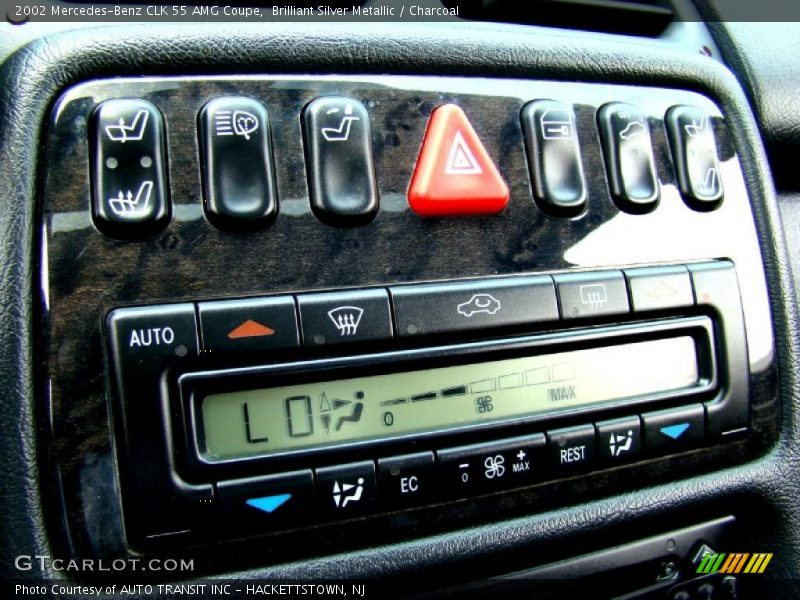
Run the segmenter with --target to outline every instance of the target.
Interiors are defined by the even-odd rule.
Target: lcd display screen
[[[690,388],[699,384],[697,350],[693,337],[679,337],[413,371],[207,395],[200,403],[201,454],[211,462],[347,443],[390,438],[540,414],[558,413],[586,406]]]

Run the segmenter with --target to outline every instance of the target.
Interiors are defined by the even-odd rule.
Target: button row
[[[390,288],[303,294],[256,299],[200,302],[199,311],[204,351],[218,353],[283,349],[387,340],[394,336],[393,317],[398,337],[465,332],[512,326],[520,327],[562,319],[617,315],[629,312],[688,306],[695,302],[688,270],[682,266],[673,266],[579,273],[533,276],[400,286]],[[299,308],[299,324],[295,307]]]
[[[233,300],[203,301],[195,305],[188,303],[119,309],[109,314],[109,326],[115,351],[124,359],[139,364],[156,364],[169,358],[195,356],[199,353],[217,356],[273,351],[354,343],[365,343],[430,334],[452,334],[510,326],[523,327],[545,322],[584,317],[604,316],[694,305],[692,281],[686,266],[677,265],[582,273],[513,277],[412,285],[348,291],[308,293]],[[199,315],[199,331],[194,315]]]
[[[692,282],[687,267],[679,265],[565,274],[513,277],[412,285],[347,291],[307,293],[256,298],[197,302],[199,333],[195,324],[195,306],[189,303],[116,310],[111,321],[119,331],[114,337],[117,351],[137,362],[153,362],[147,356],[188,356],[200,353],[221,356],[228,354],[254,353],[355,343],[366,343],[431,334],[456,334],[512,326],[521,328],[539,323],[586,317],[598,317],[694,305]]]
[[[627,462],[643,455],[665,455],[699,446],[705,438],[705,415],[703,406],[698,404],[540,433],[483,443],[327,467],[217,483],[219,504],[227,523],[237,522],[248,527],[282,528],[308,523],[317,513],[325,519],[345,518],[374,512],[423,505],[437,498],[460,498],[530,485],[546,478],[566,476],[598,466],[608,467]]]
[[[144,237],[164,227],[170,220],[163,118],[156,107],[141,99],[114,99],[100,103],[93,118],[93,214],[98,228],[114,237]],[[221,229],[243,231],[265,228],[279,213],[268,111],[260,101],[246,97],[232,96],[213,99],[202,108],[198,121],[205,212],[210,222]],[[373,160],[369,113],[363,103],[348,97],[327,97],[315,99],[303,109],[302,125],[311,209],[321,221],[334,226],[356,226],[370,222],[378,212],[379,197]],[[432,111],[408,190],[409,207],[422,217],[495,214],[506,208],[510,190],[463,110],[455,104],[445,104]],[[521,118],[534,196],[540,208],[555,216],[575,216],[585,209],[587,190],[573,106],[548,99],[531,102],[522,109]],[[634,105],[613,102],[600,108],[597,117],[611,193],[621,210],[633,213],[648,212],[656,206],[660,194],[647,116]],[[710,116],[696,106],[671,107],[665,118],[680,190],[691,208],[712,211],[723,199],[716,145]]]

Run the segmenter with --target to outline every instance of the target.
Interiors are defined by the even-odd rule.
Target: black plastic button
[[[549,461],[552,468],[558,471],[569,471],[587,468],[595,461],[595,430],[593,425],[582,425],[574,427],[556,430],[547,432]]]
[[[635,106],[622,103],[614,103],[603,106],[598,113],[598,119],[612,195],[622,210],[634,213],[648,212],[656,207],[659,196],[649,124],[644,114]]]
[[[630,288],[632,307],[633,311],[643,311],[690,306],[694,305],[694,295],[688,269],[682,265],[672,267],[645,267],[624,270]]]
[[[299,333],[294,298],[289,296],[267,298],[208,302],[199,303],[199,312],[203,342],[203,351],[214,355],[231,352],[256,352],[299,347]]]
[[[215,99],[206,104],[199,117],[205,203],[205,211],[210,221],[220,228],[230,230],[252,230],[268,226],[277,215],[278,206],[271,147],[270,125],[267,111],[261,103],[247,97],[225,97]]]
[[[127,496],[127,521],[131,535],[144,537],[205,528],[210,520],[209,512],[213,507],[213,487],[208,484],[186,484],[176,477],[170,465],[170,455],[174,451],[168,432],[158,425],[162,420],[162,398],[153,391],[158,389],[165,369],[198,355],[198,337],[193,303],[115,309],[109,314],[107,320],[111,356],[116,380],[116,397],[123,430],[124,449],[120,454],[123,477],[136,492]]]
[[[693,406],[642,414],[645,434],[645,444],[648,452],[665,454],[679,451],[700,444],[705,436],[705,413],[702,404]]]
[[[555,275],[554,278],[561,308],[562,315],[565,319],[629,313],[628,295],[624,277],[621,271],[604,271],[591,273],[573,273]]]
[[[679,187],[684,198],[691,207],[697,210],[712,210],[719,206],[723,196],[723,192],[713,127],[709,115],[701,109],[689,106],[678,106],[668,110],[665,121],[675,164]]]
[[[448,333],[470,330],[482,330],[503,326],[526,325],[537,322],[558,320],[558,309],[553,282],[549,276],[519,277],[489,281],[462,282],[394,287],[390,289],[392,296],[399,336],[423,334]]]
[[[388,295],[385,289],[359,291],[310,294],[298,295],[298,300],[303,338],[303,345],[311,346],[384,340],[392,337],[392,326]]]
[[[574,113],[571,106],[560,102],[545,100],[531,102],[523,108],[521,115],[522,125],[525,137],[534,195],[542,210],[556,216],[575,216],[584,210],[586,198],[586,187],[579,146]]]
[[[196,322],[193,304],[180,304],[116,309],[109,314],[108,324],[113,354],[120,366],[126,370],[133,368],[157,371],[173,360],[197,355],[198,351]]]
[[[365,224],[373,219],[378,209],[378,195],[373,163],[369,115],[362,103],[347,97],[324,97],[313,101],[305,109],[303,118],[305,147],[311,205],[314,212],[321,221],[338,226],[352,226]]]
[[[598,454],[601,459],[609,463],[624,462],[640,454],[642,449],[641,428],[640,418],[638,416],[600,422],[595,424],[597,434]]]
[[[540,478],[544,470],[545,437],[542,433],[497,441],[445,449],[437,451],[441,485],[444,492],[455,497],[464,497],[479,491],[488,491],[527,485]]]
[[[267,529],[280,529],[312,519],[314,490],[313,475],[311,469],[289,473],[221,482],[217,484],[218,503],[223,519],[223,527]]]
[[[376,500],[375,464],[371,461],[362,462],[316,469],[316,495],[318,508],[324,513],[337,518],[345,518],[351,515],[367,512],[373,508]]]
[[[388,506],[406,506],[420,504],[432,496],[434,468],[434,457],[432,451],[387,458],[378,460],[378,479],[379,493],[382,503]]]
[[[164,150],[164,129],[162,115],[150,102],[134,99],[116,99],[103,102],[97,108],[93,116],[92,165],[93,181],[93,214],[95,225],[104,233],[115,238],[141,238],[154,234],[166,226],[170,218],[170,210],[166,180],[166,162]]]
[[[708,263],[696,263],[688,265],[691,276],[697,304],[713,307],[714,313],[725,316],[718,321],[721,336],[724,341],[725,359],[720,362],[721,376],[726,383],[725,390],[723,394],[705,403],[706,411],[706,424],[709,435],[716,436],[740,433],[750,426],[750,403],[749,384],[750,374],[744,315],[742,309],[738,278],[733,264],[728,261],[715,261]]]

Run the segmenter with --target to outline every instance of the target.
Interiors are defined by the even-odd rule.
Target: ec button
[[[434,459],[432,451],[387,458],[378,460],[378,483],[381,500],[388,506],[404,506],[421,503],[431,495],[433,481]]]

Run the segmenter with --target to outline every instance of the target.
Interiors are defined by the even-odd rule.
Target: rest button
[[[588,467],[595,459],[595,433],[594,426],[589,424],[565,429],[554,430],[547,433],[548,445],[548,450],[551,466],[555,469],[561,471],[582,469]]]

